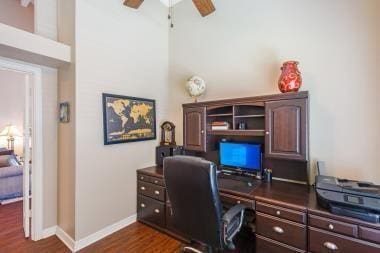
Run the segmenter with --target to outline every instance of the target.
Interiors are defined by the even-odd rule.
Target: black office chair
[[[219,196],[217,183],[216,164],[197,157],[183,156],[165,157],[164,164],[164,175],[167,192],[172,208],[172,217],[175,228],[188,239],[206,246],[208,252],[212,252],[225,249],[235,250],[233,240],[234,236],[239,232],[243,222],[245,205],[238,205],[231,207],[223,216],[223,210]],[[200,252],[199,250],[189,247],[184,247],[184,251]]]

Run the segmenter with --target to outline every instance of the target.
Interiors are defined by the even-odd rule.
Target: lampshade
[[[0,132],[0,136],[15,137],[22,137],[22,135],[20,131],[18,130],[16,126],[10,124],[8,125]]]

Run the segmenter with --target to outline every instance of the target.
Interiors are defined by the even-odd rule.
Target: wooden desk
[[[219,184],[221,200],[230,204],[242,203],[256,212],[256,252],[268,253],[285,252],[335,252],[354,253],[358,252],[375,253],[380,253],[380,225],[366,222],[356,219],[331,214],[326,210],[318,206],[314,188],[308,186],[275,181],[270,184],[262,182],[256,187],[239,191],[239,187],[233,186],[223,183]],[[138,220],[183,240],[183,237],[176,232],[170,217],[170,204],[166,195],[162,168],[155,166],[137,170],[138,187],[137,192],[137,212]]]

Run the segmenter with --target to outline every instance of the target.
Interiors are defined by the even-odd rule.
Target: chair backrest
[[[165,158],[164,163],[164,175],[167,192],[172,208],[172,217],[175,228],[189,239],[209,245],[215,248],[222,248],[222,208],[217,185],[216,168],[215,164],[200,158],[188,156],[175,156]]]

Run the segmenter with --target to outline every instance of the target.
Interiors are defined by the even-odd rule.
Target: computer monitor
[[[222,167],[226,167],[231,169],[242,170],[249,172],[260,172],[261,170],[262,157],[261,144],[240,143],[234,142],[220,142],[219,156],[220,160],[220,164]]]

